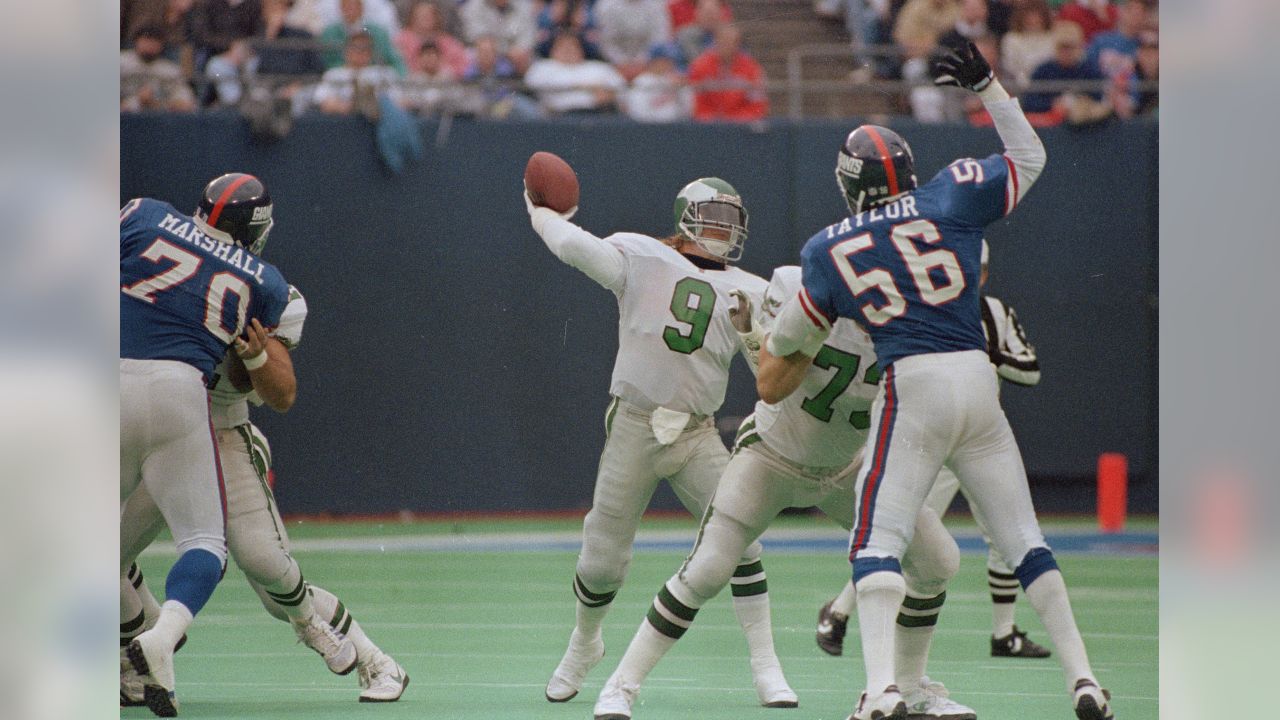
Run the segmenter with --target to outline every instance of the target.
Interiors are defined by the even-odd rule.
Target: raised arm
[[[774,404],[783,400],[794,392],[800,385],[807,369],[829,335],[831,326],[824,316],[807,306],[806,290],[802,290],[784,305],[773,325],[759,356],[759,368],[757,378],[757,388],[760,398],[767,403]]]
[[[1005,156],[1011,165],[1016,195],[1014,204],[1022,198],[1041,173],[1047,161],[1047,156],[1042,142],[1030,124],[1016,99],[1012,98],[995,77],[988,62],[972,42],[954,47],[934,65],[934,84],[959,86],[977,93],[990,115],[1005,147]]]
[[[568,221],[576,211],[576,207],[562,214],[548,208],[533,205],[525,191],[525,203],[531,219],[532,226],[550,250],[563,262],[578,269],[604,287],[616,293],[621,291],[625,283],[626,267],[626,258],[619,249]]]

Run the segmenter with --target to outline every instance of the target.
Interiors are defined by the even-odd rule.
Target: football
[[[530,157],[524,173],[524,181],[531,200],[535,205],[549,208],[559,213],[563,213],[578,205],[579,197],[579,184],[574,170],[562,159],[553,153],[538,151]]]

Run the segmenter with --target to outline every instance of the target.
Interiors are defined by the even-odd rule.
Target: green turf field
[[[502,531],[526,533],[510,541],[518,549],[540,533],[563,538],[581,526],[571,519],[530,522],[476,521],[411,524],[294,524],[290,528],[305,577],[339,595],[373,640],[405,666],[412,681],[401,702],[387,705],[358,705],[356,678],[330,675],[317,655],[296,643],[289,626],[268,617],[234,565],[199,618],[176,662],[181,717],[330,720],[353,718],[556,718],[590,718],[595,695],[612,670],[656,592],[683,559],[683,551],[658,548],[640,552],[605,624],[606,658],[589,676],[581,695],[566,704],[549,704],[542,689],[563,651],[573,620],[572,578],[576,553],[570,550],[468,551],[465,543],[440,549],[401,549],[384,538],[477,536],[500,542]],[[650,676],[633,711],[636,719],[843,719],[851,710],[864,679],[853,625],[843,658],[828,657],[814,645],[816,610],[847,579],[847,563],[839,553],[770,550],[767,534],[764,562],[769,576],[777,650],[789,680],[801,698],[798,710],[768,710],[757,706],[741,636],[727,592],[704,608],[691,629]],[[1116,716],[1122,720],[1157,719],[1158,564],[1156,555],[1116,556],[1060,554],[1077,616],[1099,678],[1113,691]],[[942,615],[930,665],[931,676],[948,684],[954,698],[973,707],[983,720],[1073,718],[1057,660],[999,660],[988,655],[990,613],[982,555],[967,552]],[[165,548],[145,554],[140,564],[158,595],[173,555]],[[1019,625],[1047,645],[1047,636],[1024,600],[1019,605]],[[692,519],[651,522],[645,526],[692,539]],[[822,526],[810,518],[786,518],[781,527]],[[146,707],[121,710],[123,718],[152,717]]]

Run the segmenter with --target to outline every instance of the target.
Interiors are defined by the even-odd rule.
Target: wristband
[[[257,370],[267,363],[268,359],[268,354],[265,348],[256,355],[251,357],[240,357],[247,371],[252,371]]]

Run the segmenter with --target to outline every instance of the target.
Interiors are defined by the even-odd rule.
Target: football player
[[[271,616],[290,623],[301,641],[321,655],[331,672],[342,675],[356,670],[361,689],[359,702],[386,702],[398,700],[410,679],[401,667],[373,643],[336,595],[304,580],[297,562],[290,554],[288,537],[269,484],[271,453],[265,436],[250,422],[248,403],[266,398],[273,409],[284,412],[292,403],[296,385],[289,353],[300,343],[307,310],[305,299],[296,288],[290,285],[288,302],[278,327],[268,338],[268,370],[274,364],[277,373],[259,375],[247,391],[237,388],[232,378],[240,373],[236,358],[227,356],[217,370],[218,380],[211,394],[211,408],[227,489],[227,539],[230,553]],[[129,497],[122,514],[121,559],[127,570],[121,584],[122,642],[153,618],[155,602],[133,560],[155,538],[163,522],[150,496],[141,489]],[[121,705],[137,704],[138,695],[135,678],[122,677]]]
[[[834,319],[852,318],[870,334],[884,370],[869,429],[873,449],[859,473],[857,522],[851,535],[851,559],[868,685],[852,715],[855,720],[907,718],[908,710],[895,679],[896,637],[891,627],[906,594],[901,559],[912,538],[917,517],[942,465],[951,468],[988,523],[998,553],[1015,565],[1014,573],[1056,645],[1078,720],[1113,718],[1108,694],[1098,686],[1072,612],[1063,578],[1035,518],[1021,456],[998,399],[997,378],[989,360],[980,321],[978,275],[983,228],[1014,209],[1045,166],[1045,149],[1018,105],[995,79],[988,63],[971,43],[953,48],[935,64],[936,81],[976,91],[991,116],[1006,151],[1001,155],[955,161],[917,189],[910,147],[888,128],[864,125],[849,134],[839,153],[836,174],[852,215],[812,236],[802,251],[803,289],[781,311],[759,360],[761,378],[773,364],[807,366],[813,357],[805,352],[829,334]]]
[[[1030,345],[1013,309],[993,296],[984,293],[979,296],[983,330],[989,357],[1000,379],[1024,386],[1033,386],[1040,381],[1040,370],[1034,347]],[[980,511],[974,509],[974,517],[988,544],[988,583],[993,604],[993,632],[991,640],[991,655],[997,657],[1047,658],[1051,654],[1048,649],[1032,641],[1014,623],[1018,583],[1013,571],[990,543],[987,525]],[[855,606],[855,592],[852,582],[848,582],[837,597],[823,605],[819,612],[816,640],[820,648],[831,655],[841,656],[848,618]],[[944,465],[925,503],[941,516],[945,514],[960,486],[958,478]],[[989,247],[983,239],[979,285],[985,287],[988,276]]]
[[[723,402],[732,357],[746,350],[730,319],[736,290],[759,302],[767,282],[732,265],[743,252],[748,216],[737,190],[720,178],[701,178],[686,185],[675,198],[675,234],[662,240],[635,233],[616,233],[603,240],[569,221],[576,208],[564,214],[533,205],[525,193],[532,226],[554,254],[616,295],[620,312],[619,343],[605,419],[606,436],[573,583],[576,600],[576,622],[565,654],[546,685],[545,696],[551,702],[566,702],[578,693],[585,677],[604,655],[602,622],[628,571],[637,526],[659,482],[666,478],[685,507],[700,517],[706,509],[730,455],[717,432],[713,415]],[[798,701],[782,674],[772,641],[767,589],[758,542],[752,542],[738,559],[739,577],[751,580],[734,585],[734,608],[748,641],[753,679],[761,704],[776,707],[794,707]]]
[[[776,516],[787,507],[817,507],[848,530],[853,528],[855,500],[853,482],[859,467],[879,375],[870,339],[851,320],[839,319],[809,365],[802,369],[801,390],[774,405],[768,392],[740,426],[733,453],[703,521],[694,548],[676,574],[663,584],[619,665],[602,690],[594,709],[595,720],[624,720],[631,717],[634,702],[644,679],[690,626],[700,608],[731,582],[735,588],[757,580],[736,566],[746,547],[757,540]],[[917,521],[917,532],[902,561],[910,590],[899,615],[899,680],[915,717],[943,720],[975,720],[973,711],[948,699],[945,687],[924,677],[928,648],[948,583],[960,564],[958,548],[933,509],[923,508]],[[801,286],[800,267],[789,266],[776,269],[756,320],[767,323],[785,299],[794,296]],[[748,346],[758,348],[766,326],[754,322],[747,311],[735,315],[737,330],[748,335]],[[768,387],[779,379],[762,376],[760,385]]]
[[[173,650],[223,575],[227,551],[225,535],[225,488],[207,402],[215,367],[232,345],[251,378],[266,366],[265,330],[276,327],[287,302],[288,287],[278,270],[256,257],[271,228],[272,203],[264,185],[254,176],[236,173],[220,177],[207,184],[195,216],[187,216],[162,201],[144,198],[131,200],[121,211],[120,382],[120,497],[122,502],[139,486],[146,488],[173,534],[179,557],[167,575],[166,598],[153,627],[133,638],[126,649],[129,664],[143,677],[145,701],[154,714],[168,718],[177,714],[173,667]]]

